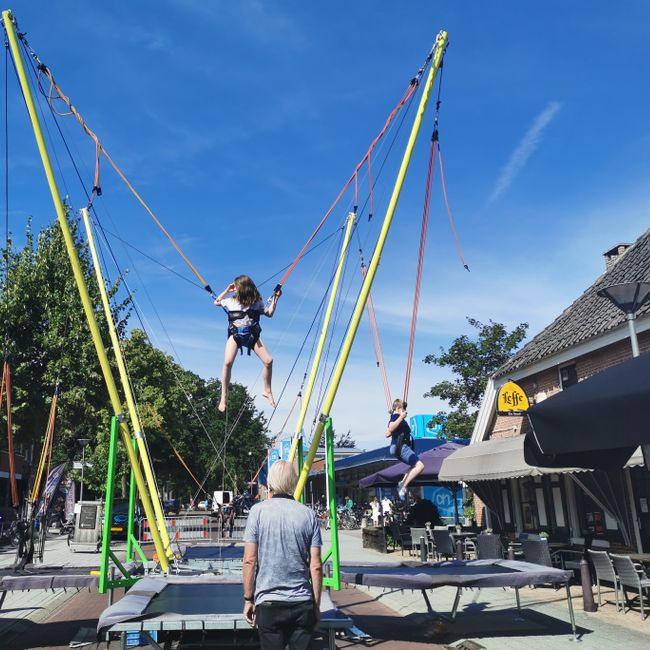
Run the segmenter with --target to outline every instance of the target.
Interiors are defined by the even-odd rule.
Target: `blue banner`
[[[285,439],[281,441],[281,460],[289,460],[289,457],[292,440],[290,439]]]

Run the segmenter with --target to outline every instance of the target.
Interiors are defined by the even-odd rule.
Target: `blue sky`
[[[420,396],[445,373],[420,361],[469,329],[464,317],[499,320],[511,326],[527,320],[532,335],[546,325],[605,269],[600,253],[619,241],[634,241],[649,225],[650,130],[645,65],[650,53],[646,34],[650,10],[646,2],[408,2],[211,2],[207,0],[118,2],[15,3],[20,28],[102,142],[215,289],[220,290],[238,273],[248,273],[260,283],[292,260],[384,122],[442,28],[449,31],[440,121],[447,189],[470,274],[459,265],[437,181],[434,185],[419,327],[409,402],[411,413],[436,411],[442,404]],[[182,364],[206,377],[220,374],[226,320],[201,291],[112,240],[159,347],[176,352]],[[393,394],[399,394],[403,379],[432,114],[428,114],[373,291]],[[326,286],[335,252],[336,236],[303,261],[288,282],[275,319],[264,323],[264,338],[276,358],[274,389],[279,393]],[[332,413],[337,431],[349,430],[365,449],[383,444],[384,396],[364,321]],[[11,230],[20,233],[29,214],[37,227],[53,219],[53,211],[14,78],[10,80],[10,148]],[[104,162],[98,212],[105,227],[190,278],[178,257]],[[358,229],[369,257],[408,131],[402,128],[376,190],[376,217]],[[70,117],[60,122],[87,185],[92,186],[93,146]],[[50,122],[63,190],[76,208],[84,206],[83,195]],[[354,258],[346,276],[335,349],[359,283],[358,261]],[[240,358],[232,376],[260,394],[258,360]],[[296,394],[306,361],[300,360],[271,428],[278,431]],[[347,195],[322,233],[329,235],[343,223],[351,197]],[[170,342],[156,318],[152,304],[161,317]]]

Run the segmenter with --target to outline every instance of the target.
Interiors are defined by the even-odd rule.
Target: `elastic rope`
[[[385,363],[383,352],[381,345],[375,310],[371,292],[369,293],[366,307],[368,314],[368,319],[371,336],[376,359],[377,366],[379,369],[388,409],[390,412],[392,405],[392,398]],[[361,263],[361,268],[362,276],[365,280],[367,270],[362,256]]]
[[[431,142],[422,221],[417,269],[412,314],[409,344],[406,365],[404,392],[404,401],[408,401],[408,397],[414,348],[415,336],[416,331],[420,292],[426,242],[430,203],[432,181],[434,171],[435,155],[437,147],[437,139],[434,137]]]
[[[445,182],[443,165],[442,160],[440,147],[438,147],[438,156],[440,171],[442,190],[445,204],[451,229],[454,236],[459,257],[464,268],[468,271],[470,270],[463,256],[459,239],[454,223],[448,200]]]
[[[14,449],[13,438],[12,410],[11,391],[11,374],[9,362],[5,360],[3,366],[3,379],[2,383],[6,400],[7,410],[7,441],[10,479],[12,506],[17,509],[20,503],[18,493],[16,478]]]
[[[51,107],[54,100],[62,100],[68,107],[70,112],[77,120],[84,131],[95,143],[95,173],[93,189],[90,195],[89,208],[95,197],[101,195],[101,191],[99,173],[100,155],[103,154],[111,166],[166,237],[175,249],[202,284],[205,290],[212,295],[212,290],[207,282],[185,254],[148,205],[113,160],[101,143],[98,137],[88,126],[83,118],[55,81],[51,71],[40,59],[28,44],[23,34],[19,34],[20,39],[38,65],[38,74],[37,85],[42,95],[46,98],[47,102]],[[40,80],[42,75],[46,76],[50,84],[50,91],[45,93]],[[56,95],[52,94],[51,89],[56,90]],[[64,116],[61,112],[57,114]]]
[[[377,143],[387,131],[394,118],[408,100],[415,92],[418,86],[419,81],[419,77],[412,81],[401,99],[397,105],[391,112],[386,122],[380,132],[371,143],[367,151],[355,168],[352,174],[339,193],[334,201],[325,214],[318,225],[278,284],[281,288],[289,277],[309,246],[328,218],[354,179],[356,175],[372,152]]]

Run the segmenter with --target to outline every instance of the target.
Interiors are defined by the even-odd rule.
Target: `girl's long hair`
[[[260,294],[256,286],[250,277],[246,275],[240,275],[234,279],[234,283],[238,302],[245,308],[251,307],[254,304],[262,299]]]

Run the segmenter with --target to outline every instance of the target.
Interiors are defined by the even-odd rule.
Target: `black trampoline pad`
[[[520,587],[528,585],[565,583],[573,576],[572,572],[524,562],[505,560],[488,560],[460,561],[456,560],[432,564],[414,563],[395,563],[383,565],[359,564],[341,566],[341,578],[343,582],[355,584],[403,589],[425,589],[444,586],[481,587]]]
[[[161,592],[153,597],[142,614],[147,616],[172,613],[188,616],[222,614],[241,614],[243,606],[243,584],[188,584],[167,584]]]
[[[243,546],[227,545],[229,546],[205,545],[199,545],[195,546],[187,546],[183,551],[183,560],[226,560],[243,559]]]

